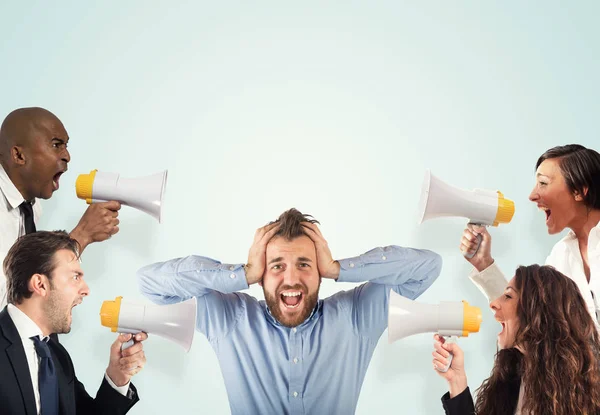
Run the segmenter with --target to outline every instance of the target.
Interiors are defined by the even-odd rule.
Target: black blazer
[[[37,415],[33,386],[28,365],[21,339],[6,307],[0,313],[0,415]],[[59,410],[61,415],[92,414],[125,414],[139,399],[135,387],[131,383],[128,396],[124,396],[112,388],[104,378],[95,398],[90,397],[82,384],[76,377],[72,361],[67,351],[62,345],[52,338],[48,341],[57,372],[59,385]]]
[[[455,398],[451,398],[448,391],[442,398],[442,402],[444,409],[446,415],[471,415],[475,414],[474,403],[468,386],[464,391],[454,397]]]

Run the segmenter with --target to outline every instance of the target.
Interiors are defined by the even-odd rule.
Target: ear
[[[50,290],[50,282],[46,276],[42,274],[34,274],[29,281],[28,287],[31,292],[37,295],[42,297],[46,297]]]
[[[23,147],[19,146],[12,146],[10,150],[10,157],[14,164],[23,165],[25,164],[26,155],[25,157],[23,150]]]
[[[580,192],[576,191],[573,192],[575,193],[573,193],[575,201],[579,202],[583,201],[583,197]],[[587,194],[587,189],[584,189],[584,194]]]

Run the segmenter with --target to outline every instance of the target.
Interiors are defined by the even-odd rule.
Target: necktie
[[[57,415],[59,407],[58,394],[58,382],[54,363],[47,342],[40,340],[38,335],[30,338],[34,343],[35,349],[40,359],[38,376],[38,380],[41,408],[41,415]]]
[[[24,217],[25,223],[25,233],[27,234],[36,232],[36,227],[34,221],[33,210],[32,206],[30,202],[25,201],[19,205],[19,208]]]

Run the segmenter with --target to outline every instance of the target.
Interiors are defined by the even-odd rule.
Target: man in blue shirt
[[[390,288],[409,299],[415,299],[430,286],[440,273],[442,260],[439,255],[429,251],[391,246],[374,249],[358,257],[335,261],[314,219],[292,208],[283,213],[277,221],[257,230],[247,264],[224,264],[206,257],[190,256],[144,267],[137,273],[142,293],[157,304],[177,303],[195,296],[198,300],[197,329],[207,337],[218,356],[228,394],[232,414],[354,414],[365,374],[377,342],[387,325],[388,300]],[[367,282],[351,290],[339,292],[323,300],[317,298],[322,277],[342,282]],[[262,285],[266,301],[260,301],[249,295],[237,292],[255,283]]]

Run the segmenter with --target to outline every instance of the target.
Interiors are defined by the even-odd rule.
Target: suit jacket
[[[76,377],[72,361],[67,351],[62,345],[52,338],[48,341],[57,373],[59,386],[59,411],[60,415],[93,414],[125,414],[139,399],[135,387],[131,383],[128,396],[124,396],[112,388],[104,378],[95,398],[90,397],[82,384]],[[33,386],[26,357],[20,336],[8,312],[6,306],[0,313],[0,415],[37,415]]]
[[[444,409],[446,415],[475,415],[474,403],[468,386],[464,391],[457,395],[453,398],[450,398],[449,392],[442,396],[442,402]]]

